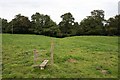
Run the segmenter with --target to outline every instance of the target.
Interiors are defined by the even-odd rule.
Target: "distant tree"
[[[104,11],[102,10],[93,10],[91,13],[91,15],[94,19],[97,24],[96,25],[96,32],[101,35],[105,35],[105,30],[104,21],[105,23],[104,15]]]
[[[51,19],[50,20],[50,16],[46,15],[45,14],[44,18],[43,22],[44,20],[42,31],[43,29],[42,34],[49,36],[57,36],[59,32],[59,29],[56,23]]]
[[[43,33],[42,32],[43,20],[44,15],[37,12],[31,16],[32,22],[31,21],[32,25],[32,28],[31,29],[34,33],[39,34]]]
[[[81,26],[79,33],[80,34],[86,35],[87,34],[92,34],[90,32],[92,28],[95,28],[93,27],[95,26],[91,25],[91,21],[93,24],[93,18],[91,16],[87,18],[84,18],[80,23],[80,28]]]
[[[120,15],[116,15],[115,17],[112,17],[107,20],[106,29],[107,35],[120,35],[120,25],[119,27],[120,23]]]
[[[17,14],[19,15],[16,15],[14,19],[12,19],[12,20],[9,25],[10,25],[11,29],[11,32],[14,33],[29,33],[29,27],[31,26],[30,23],[30,19],[29,21],[28,17],[22,16],[21,14]]]
[[[7,19],[1,19],[0,17],[0,21],[2,21],[1,26],[2,24],[2,31],[3,33],[7,33],[9,30],[8,26],[8,22]]]
[[[39,34],[41,34],[49,36],[53,36],[58,35],[58,32],[60,32],[58,27],[54,21],[50,18],[50,16],[42,14],[41,14],[37,12],[38,13],[36,13],[31,16],[32,20],[31,24],[32,22],[32,27],[31,28],[33,29],[31,29],[34,33]]]
[[[74,22],[74,18],[70,12],[68,13],[66,13],[61,16],[62,20],[59,24],[59,28],[61,31],[63,36],[66,36],[75,35],[76,33],[75,29],[77,28],[73,28],[78,24]],[[75,25],[75,26],[74,27],[74,25]]]
[[[91,16],[95,19],[100,20],[98,21],[103,21],[104,19],[104,11],[102,10],[94,10],[91,12]]]
[[[79,22],[74,22],[73,26],[72,24],[71,33],[72,37],[73,36],[77,35],[78,31],[80,28],[79,24],[77,23]]]
[[[84,31],[85,27],[84,28],[82,23],[81,22],[82,26],[81,27],[78,23],[78,26],[76,30],[77,30],[76,35],[80,36],[81,35],[85,35],[85,29]]]
[[[92,15],[88,16],[81,21],[79,25],[77,21],[76,23],[75,20],[73,16],[70,12],[64,14],[60,16],[62,19],[62,20],[58,25],[51,19],[49,15],[47,15],[41,14],[37,12],[31,16],[31,22],[27,17],[20,14],[16,15],[14,19],[13,19],[9,22],[5,19],[0,18],[0,22],[1,22],[0,26],[2,26],[2,32],[5,33],[25,33],[30,34],[28,33],[39,34],[49,36],[57,37],[61,37],[81,35],[112,35],[110,36],[116,35],[120,35],[120,26],[119,28],[120,22],[120,15],[116,15],[115,17],[112,17],[107,20],[104,19],[104,11],[102,10],[94,10],[90,12],[92,13],[90,14]]]
[[[104,11],[102,10],[95,10],[91,12],[91,16],[89,16],[81,21],[80,24],[82,30],[83,28],[82,34],[93,35],[104,35],[105,33],[104,34],[105,30],[104,23],[102,22],[106,21],[104,19]]]

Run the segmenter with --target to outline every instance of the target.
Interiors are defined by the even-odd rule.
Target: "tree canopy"
[[[61,16],[62,20],[59,24],[59,29],[60,29],[63,36],[67,36],[76,35],[76,31],[77,33],[76,28],[78,27],[78,23],[73,20],[75,20],[72,14],[69,12],[70,13],[66,13],[62,15]]]
[[[23,16],[21,14],[17,14],[19,15],[16,15],[14,19],[12,19],[12,20],[9,24],[9,28],[12,28],[10,29],[12,33],[19,33],[17,34],[24,33],[29,33],[29,28],[31,25],[30,24],[30,20],[27,18],[29,17]]]
[[[120,15],[116,15],[112,17],[107,20],[104,17],[104,11],[102,10],[93,10],[92,12],[91,10],[91,15],[88,16],[81,21],[79,22],[75,22],[75,18],[73,16],[70,12],[64,14],[60,16],[63,19],[57,24],[51,19],[49,15],[45,15],[38,12],[37,12],[31,16],[31,20],[29,20],[29,18],[20,14],[16,15],[14,19],[13,19],[9,22],[8,23],[7,19],[1,18],[0,19],[2,22],[2,33],[23,34],[30,34],[28,33],[50,36],[57,37],[61,37],[81,35],[107,35],[111,36],[116,35],[120,35],[120,31],[118,30],[120,27],[117,25],[120,25]]]
[[[104,11],[102,10],[95,10],[91,12],[91,16],[87,16],[87,18],[83,19],[80,23],[80,25],[82,28],[84,32],[84,34],[91,35],[104,35],[105,30],[103,22],[105,21],[104,16]]]

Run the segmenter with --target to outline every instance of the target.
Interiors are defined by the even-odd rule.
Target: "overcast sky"
[[[7,19],[9,21],[14,18],[14,16],[20,13],[25,16],[29,17],[29,19],[31,19],[31,15],[36,13],[37,12],[41,13],[42,14],[46,14],[50,16],[52,20],[53,20],[58,23],[62,20],[61,19],[60,16],[65,13],[70,12],[72,13],[74,18],[75,18],[75,21],[79,22],[87,16],[92,15],[89,13],[93,10],[97,9],[101,10],[101,9],[105,11],[105,18],[108,19],[110,17],[112,17],[118,14],[118,1],[120,0],[0,0],[0,17]]]

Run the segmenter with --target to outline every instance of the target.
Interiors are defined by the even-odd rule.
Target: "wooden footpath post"
[[[51,40],[51,51],[50,49],[51,55],[51,65],[55,64],[54,63],[54,57],[53,59],[54,55],[53,57],[54,52],[53,54],[54,47],[54,43],[52,38]]]
[[[38,53],[38,52],[35,48],[33,52],[34,54],[34,65],[37,65]]]

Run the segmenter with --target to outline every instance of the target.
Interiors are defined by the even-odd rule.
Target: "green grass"
[[[63,38],[53,38],[54,42],[54,65],[50,65],[50,61],[49,62],[47,66],[44,70],[40,70],[39,68],[33,68],[32,66],[34,62],[33,60],[34,56],[33,55],[33,50],[36,48],[38,50],[39,54],[39,59],[37,64],[40,64],[44,59],[48,59],[50,60],[50,51],[51,37],[49,37],[38,35],[34,35],[8,34],[3,34],[2,37],[2,47],[3,67],[3,78],[117,78],[118,74],[118,37],[102,36],[79,36]],[[100,70],[96,70],[96,67],[100,67],[101,65],[102,69]],[[100,71],[105,70],[109,73],[107,73],[105,74]]]

